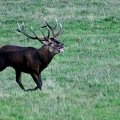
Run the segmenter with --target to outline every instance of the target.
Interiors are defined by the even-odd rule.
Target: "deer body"
[[[21,47],[17,46],[15,49],[14,46],[9,46],[9,49],[1,49],[0,52],[1,59],[4,58],[5,62],[5,67],[11,66],[12,67],[16,69],[18,68],[20,70],[24,72],[29,73],[30,69],[34,70],[35,69],[37,74],[38,73],[40,72],[45,68],[46,68],[51,61],[52,59],[55,55],[55,54],[50,51],[48,47],[48,46],[43,45],[40,49],[38,49],[31,47]],[[11,48],[14,48],[12,51]]]
[[[16,76],[18,76],[22,73],[21,72],[29,73],[32,76],[34,80],[37,85],[37,87],[41,89],[42,81],[40,77],[40,73],[46,68],[51,61],[54,56],[54,54],[49,52],[48,48],[46,47],[48,46],[43,46],[39,49],[37,49],[29,47],[23,48],[22,50],[16,51],[12,51],[8,52],[4,51],[0,51],[0,71],[4,70],[6,67],[10,67],[9,66],[14,68],[16,72]],[[23,86],[22,87],[21,83],[19,76],[16,80],[22,89],[25,90]],[[4,64],[3,62],[4,60]],[[38,79],[39,77],[39,81]],[[29,90],[31,90],[30,88]]]
[[[24,49],[25,47],[18,46],[12,45],[4,45],[6,46],[2,46],[0,49],[0,50],[7,51],[18,51]]]
[[[0,71],[3,71],[6,67],[10,67],[9,66],[14,68],[16,73],[16,82],[18,83],[22,90],[26,91],[30,91],[35,90],[39,88],[41,91],[42,87],[41,72],[46,68],[51,61],[55,55],[63,51],[64,44],[61,44],[63,43],[57,41],[53,36],[53,38],[49,38],[49,34],[48,37],[40,38],[33,32],[35,36],[36,37],[32,37],[27,34],[24,30],[24,26],[23,25],[21,30],[19,26],[19,28],[18,31],[22,33],[29,38],[33,39],[37,39],[38,40],[43,44],[44,44],[41,48],[37,49],[33,47],[23,47],[11,45],[6,45],[0,48]],[[25,89],[21,82],[21,73],[24,72],[30,74],[32,77],[37,86],[35,88],[31,89]],[[50,29],[52,29],[51,27]],[[58,33],[57,34],[58,36]]]

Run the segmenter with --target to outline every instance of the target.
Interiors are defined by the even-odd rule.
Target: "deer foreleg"
[[[27,91],[34,91],[38,89],[38,86],[34,87],[36,88],[30,89],[25,90]]]
[[[35,87],[36,88],[31,89],[27,89],[27,91],[34,91],[38,89],[39,88],[40,88],[40,90],[43,88],[39,87],[38,86],[38,85]],[[42,84],[41,75],[38,76],[37,75],[36,78],[38,77],[38,81],[39,80],[38,84],[41,83],[40,84],[42,87]],[[33,78],[34,80],[35,78],[35,75],[34,77],[31,75]]]
[[[36,90],[38,87],[41,91],[42,89],[42,81],[40,76],[35,74],[31,74],[32,77],[34,81],[37,85],[37,87],[36,87],[32,90]]]
[[[41,74],[39,74],[38,79],[42,87],[42,85]]]

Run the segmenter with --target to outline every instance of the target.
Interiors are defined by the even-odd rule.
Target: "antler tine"
[[[44,37],[44,38],[49,39],[50,35],[50,32],[48,28],[48,34],[47,38],[41,29],[40,30],[41,32]],[[38,38],[39,40],[39,38],[36,34],[33,29],[33,27],[31,27],[31,29],[36,38]]]
[[[46,23],[47,24],[43,26],[40,28],[44,28],[47,27],[48,29],[48,39],[50,37],[50,33],[49,28],[52,32],[52,33],[54,37],[54,30],[57,26],[57,24],[56,25],[52,28],[49,24],[45,18],[44,19]],[[57,23],[57,18],[56,20],[55,18],[56,22]],[[43,33],[42,32],[42,34],[43,34]]]
[[[40,30],[42,34],[44,37],[45,38],[46,38],[42,30],[41,31],[41,27]]]
[[[45,18],[44,19],[46,23],[46,25],[42,27],[42,28],[46,27],[50,29],[54,38],[56,38],[56,37],[61,35],[63,32],[62,30],[61,32],[62,28],[62,25],[60,23],[60,30],[59,32],[55,34],[55,32],[54,32],[56,28],[58,25],[58,21],[55,17],[56,25],[53,27],[51,27]]]
[[[35,37],[37,38],[37,36],[33,29],[33,27],[31,25],[31,29]]]
[[[48,34],[47,38],[50,38],[50,30],[48,28]]]
[[[53,28],[53,30],[54,28],[55,30],[58,25],[58,21],[55,17],[56,24]]]
[[[46,37],[41,29],[40,30],[45,39],[49,40],[50,36],[50,30],[48,28],[48,36]]]
[[[40,41],[44,40],[44,38],[41,38],[37,36],[32,27],[31,28],[32,31],[34,35],[34,37],[27,34],[24,28],[24,22],[22,22],[22,26],[19,25],[19,23],[17,23],[18,26],[17,31],[22,33],[27,37],[31,39],[36,39]]]
[[[45,25],[39,28],[44,28],[48,26],[46,25]],[[46,21],[45,17],[44,20]]]
[[[55,38],[59,36],[64,32],[62,28],[62,24],[60,22],[59,26],[60,24],[60,28],[59,32],[54,35],[54,39]]]
[[[22,29],[24,32],[24,22],[22,20]]]
[[[17,23],[18,28],[17,29],[18,32],[22,32],[20,30],[21,28],[19,23]]]
[[[45,18],[44,19],[46,23],[46,25],[41,27],[42,28],[46,27],[50,29],[52,33],[53,37],[55,35],[54,32],[54,31],[56,28],[58,24],[57,19],[55,19],[56,23],[57,24],[53,27],[51,27]]]
[[[44,19],[46,23],[46,27],[49,27],[51,30],[52,28],[49,24],[45,18]]]
[[[55,17],[55,20],[58,26],[58,21]]]
[[[22,28],[18,22],[17,24],[18,26],[17,31],[19,32],[23,32],[24,31],[25,33],[24,28],[24,22],[22,22]]]

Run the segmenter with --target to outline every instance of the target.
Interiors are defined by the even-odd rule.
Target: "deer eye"
[[[52,45],[52,42],[50,42],[49,45]]]

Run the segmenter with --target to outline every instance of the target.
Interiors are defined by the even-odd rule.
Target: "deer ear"
[[[47,45],[48,43],[48,42],[44,40],[43,42],[42,40],[42,44]]]
[[[51,40],[50,39],[50,38],[45,37],[43,41],[42,40],[42,44],[47,45],[49,44]]]

